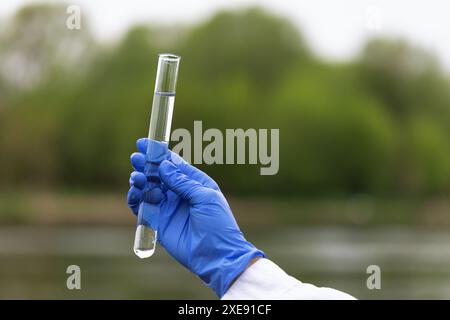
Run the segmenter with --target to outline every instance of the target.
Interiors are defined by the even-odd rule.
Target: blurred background
[[[40,2],[15,0],[0,3],[0,298],[124,298],[151,299],[216,298],[199,280],[172,260],[160,246],[154,257],[140,261],[132,252],[135,219],[125,204],[130,168],[129,154],[135,151],[135,140],[147,134],[158,52],[170,52],[182,55],[175,107],[173,128],[192,128],[194,120],[203,120],[203,128],[280,128],[280,170],[276,176],[259,176],[259,165],[221,165],[199,166],[219,183],[248,239],[295,278],[318,285],[334,287],[361,298],[450,298],[450,57],[448,5],[441,1],[414,2],[406,1],[344,1],[334,4],[324,1],[307,4],[296,1],[191,1],[158,3],[137,1],[123,3],[76,1],[81,9],[81,30],[71,30],[66,27],[68,3],[60,1]],[[82,290],[66,289],[66,268],[73,263],[82,267]],[[379,265],[382,275],[381,290],[369,290],[366,285],[368,265]]]

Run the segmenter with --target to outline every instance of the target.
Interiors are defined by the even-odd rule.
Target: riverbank
[[[450,227],[450,198],[427,198],[423,199],[401,198],[374,198],[367,196],[304,199],[298,198],[241,198],[229,196],[229,202],[238,221],[242,226],[299,225],[344,225],[348,226],[381,225],[431,226]],[[79,193],[43,192],[38,192],[0,193],[0,224],[65,225],[133,225],[134,219],[126,205],[125,193],[91,193],[87,194]]]

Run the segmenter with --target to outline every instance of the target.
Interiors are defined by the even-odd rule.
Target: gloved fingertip
[[[142,191],[137,188],[133,186],[133,187],[130,188],[127,195],[127,202],[129,207],[136,206],[134,205],[139,204],[142,198]]]
[[[171,161],[167,160],[163,160],[159,166],[158,172],[161,180],[169,189],[176,183],[178,175],[177,176],[178,169]]]
[[[148,138],[139,138],[136,142],[136,144],[138,151],[145,154],[147,153],[148,143]]]
[[[175,164],[168,160],[163,160],[159,166],[159,174],[162,180],[165,181],[175,172],[179,170],[178,169]]]
[[[133,152],[130,157],[131,163],[134,169],[138,171],[143,172],[146,160],[145,161],[145,156],[143,153],[137,152]]]
[[[130,181],[130,186],[134,186],[137,188],[142,190],[145,186],[145,184],[147,181],[146,177],[142,172],[134,171],[133,171],[130,176],[129,183]]]

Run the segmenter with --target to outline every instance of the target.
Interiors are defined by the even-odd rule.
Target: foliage
[[[0,183],[3,188],[21,186],[49,186],[126,189],[126,182],[130,169],[128,154],[134,152],[134,139],[146,135],[153,89],[157,53],[167,51],[182,54],[182,59],[173,127],[192,128],[193,120],[202,120],[204,128],[280,128],[280,172],[274,176],[259,176],[259,166],[239,165],[231,166],[217,165],[201,167],[217,179],[225,191],[243,194],[276,195],[372,193],[383,194],[434,194],[450,192],[450,83],[432,55],[401,40],[389,39],[372,39],[354,61],[344,64],[324,63],[311,52],[296,27],[284,19],[255,8],[240,11],[222,12],[196,26],[171,28],[156,26],[138,26],[131,29],[115,44],[99,44],[90,34],[89,25],[84,22],[82,30],[66,30],[63,26],[64,6],[33,5],[24,8],[4,24],[0,39]]]

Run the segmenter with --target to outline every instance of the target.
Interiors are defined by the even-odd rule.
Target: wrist
[[[253,245],[249,243],[243,248],[241,248],[227,254],[218,264],[216,269],[210,274],[209,281],[206,281],[201,277],[214,291],[219,297],[223,296],[232,284],[248,267],[259,259],[265,257],[264,253],[253,246]]]
[[[260,259],[264,257],[262,256],[258,256],[254,258],[250,260],[250,261],[242,272],[233,279],[230,284],[229,287],[231,287],[234,283],[242,274],[243,273],[252,265]]]
[[[262,258],[262,256],[258,256],[252,259],[244,270],[244,271],[246,270],[257,261]],[[239,277],[238,275],[237,279]],[[233,281],[234,283],[234,280]]]

